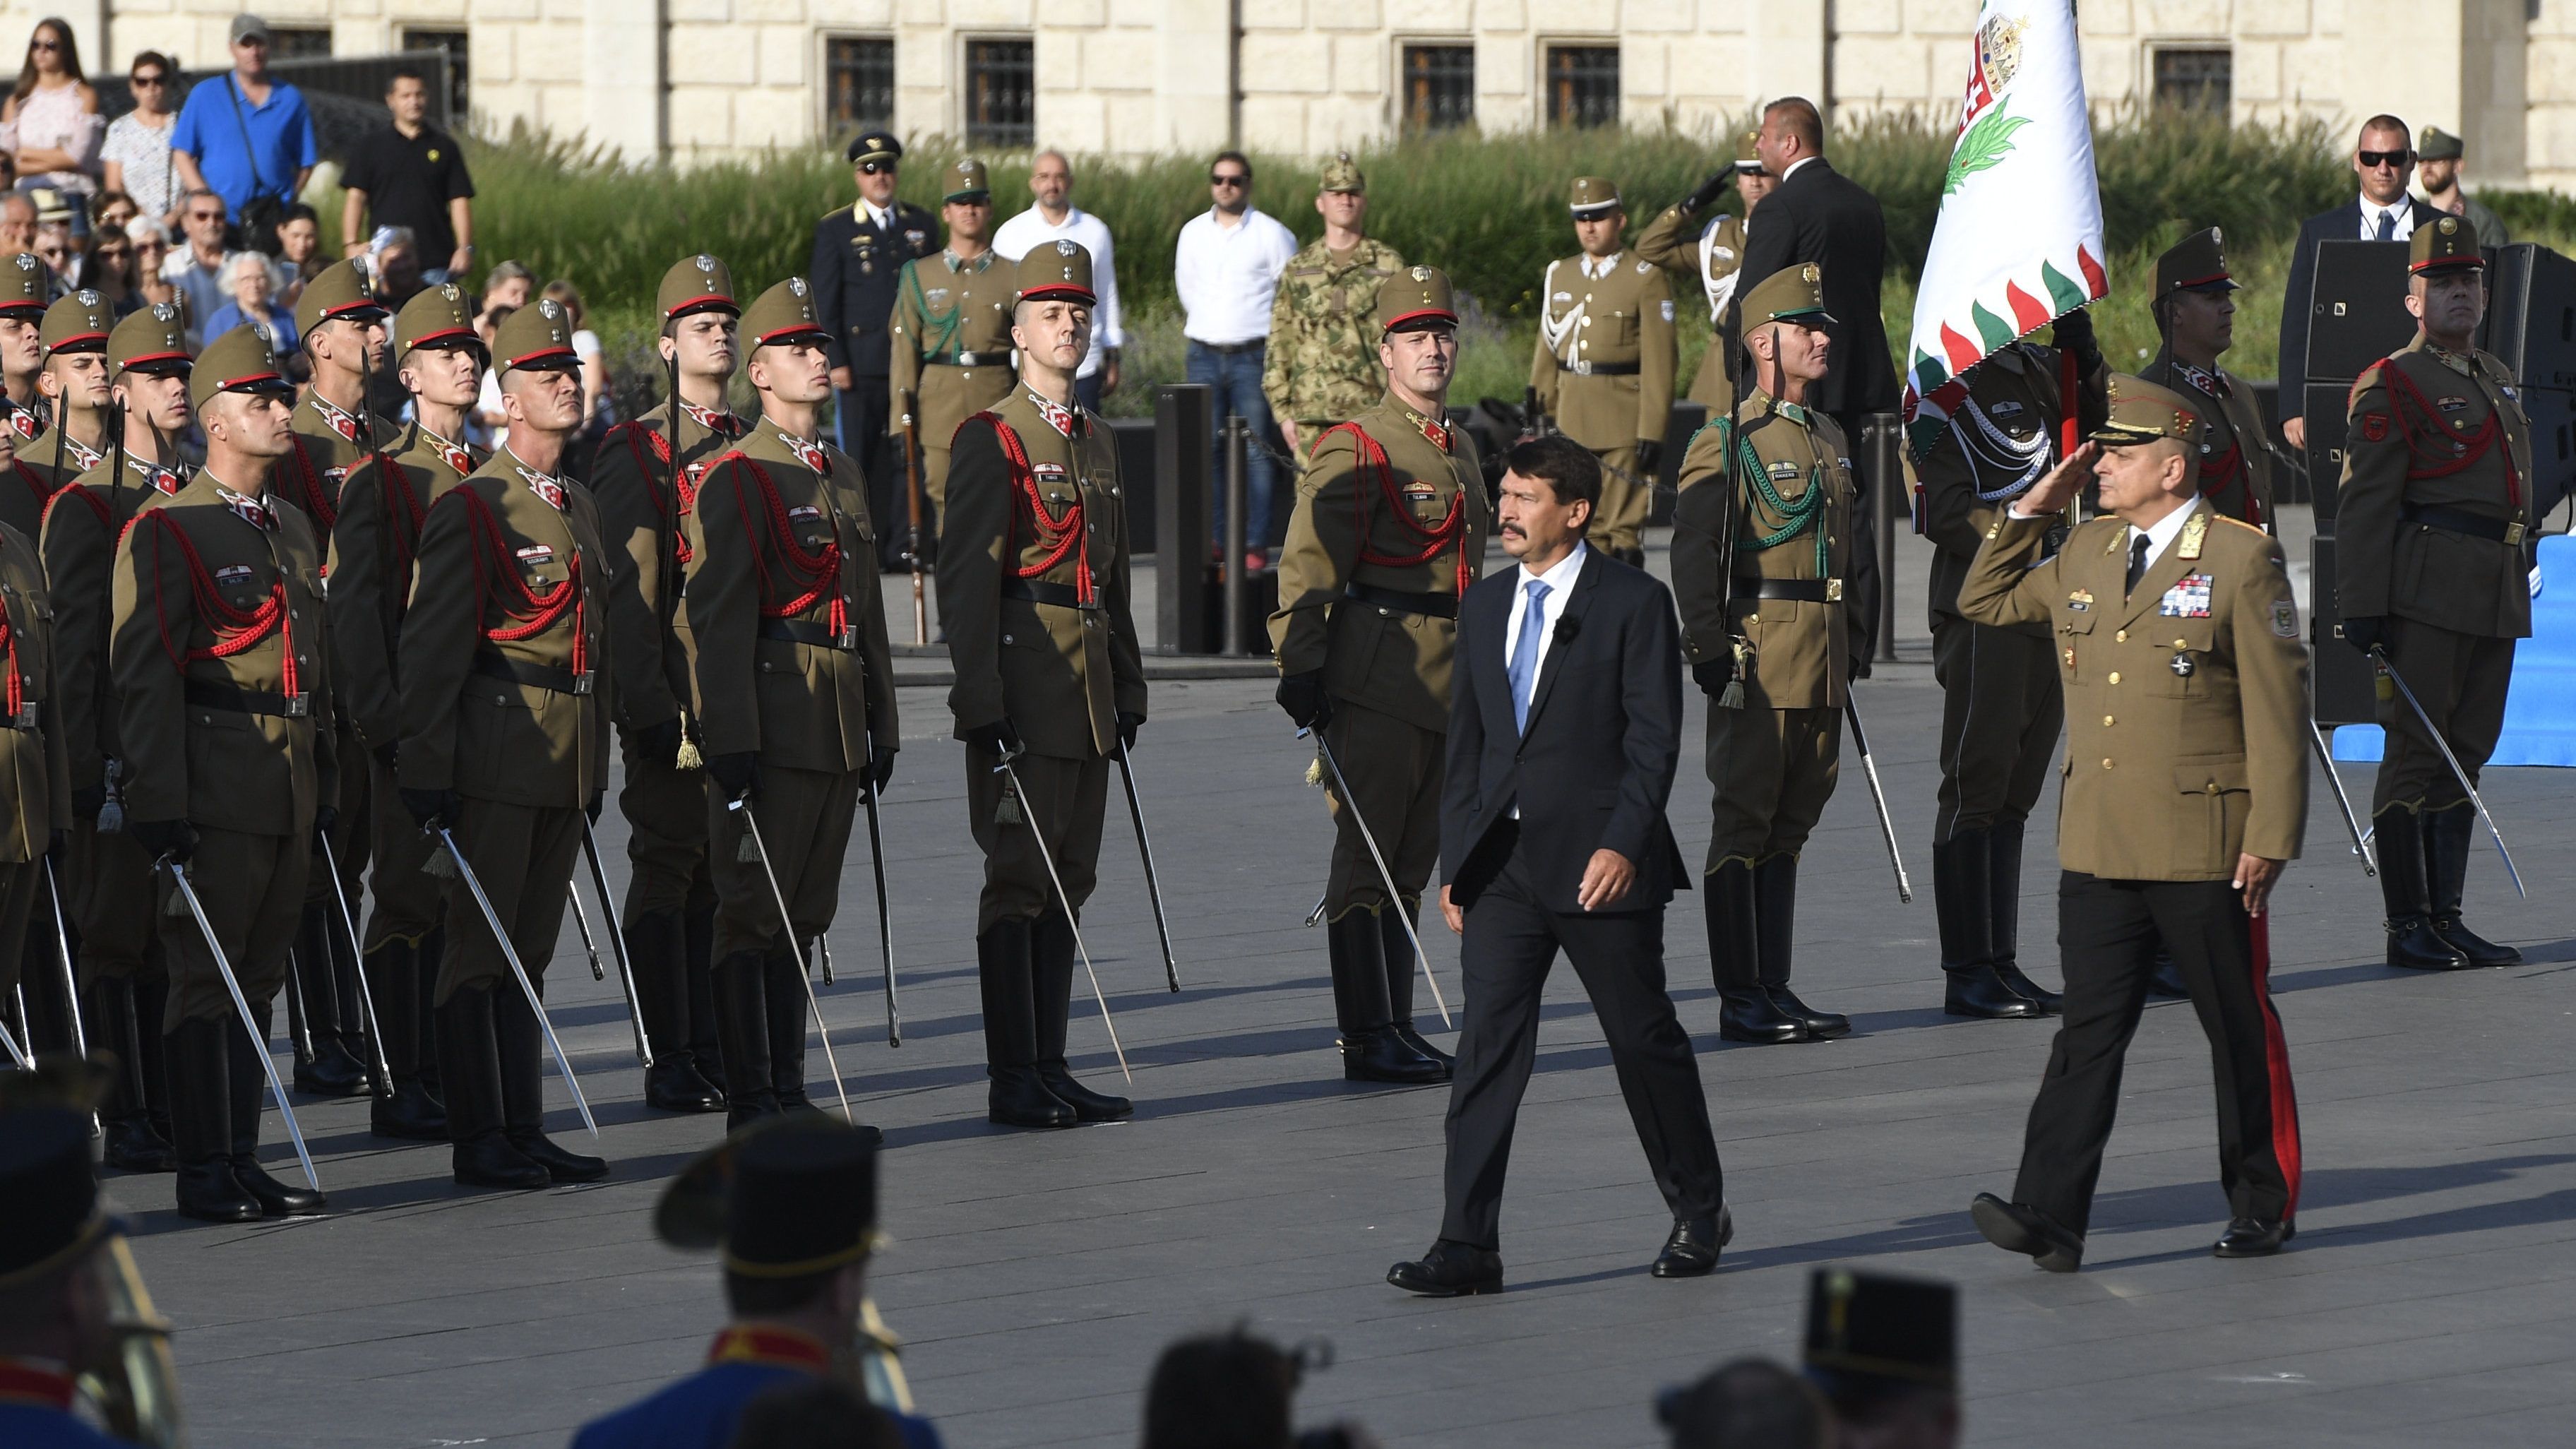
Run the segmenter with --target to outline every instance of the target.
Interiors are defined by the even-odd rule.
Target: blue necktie
[[[1527,602],[1520,633],[1507,668],[1515,710],[1516,728],[1525,728],[1538,666],[1540,641],[1545,620],[1545,598],[1551,587],[1543,581],[1531,580],[1525,586]]]
[[[2386,241],[2394,239],[2394,210],[2382,209],[2378,217],[2375,240]]]

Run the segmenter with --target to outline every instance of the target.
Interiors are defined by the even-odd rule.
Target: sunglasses
[[[2406,167],[2414,158],[2414,153],[2409,149],[2386,151],[2376,151],[2364,149],[2357,152],[2357,159],[2363,169],[2373,169],[2384,166],[2399,169]]]
[[[1212,187],[1239,188],[1249,185],[1250,178],[1248,174],[1236,174],[1212,173],[1209,178],[1209,183]]]
[[[57,41],[39,38],[30,41],[29,50],[51,52],[58,51],[61,47]]]
[[[898,163],[890,161],[867,161],[858,164],[857,169],[861,174],[872,176],[884,174],[894,174],[898,168]]]
[[[129,86],[140,88],[157,88],[166,84],[166,77],[158,72],[149,74],[138,74],[130,77]]]

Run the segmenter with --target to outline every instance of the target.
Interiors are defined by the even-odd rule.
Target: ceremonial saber
[[[17,1068],[21,1070],[32,1070],[33,1064],[27,1053],[23,1050],[14,1036],[10,1034],[5,1021],[0,1021],[0,1047],[4,1047]]]
[[[1846,686],[1845,714],[1852,730],[1855,747],[1861,759],[1898,886],[1901,903],[1910,903],[1912,899],[1910,880],[1901,856],[1881,780],[1854,700]]]
[[[782,935],[792,950],[801,948],[780,886],[746,796],[728,803],[726,809],[741,816],[781,915]],[[811,979],[800,961],[799,980],[805,991],[846,1121],[855,1126],[855,1119],[829,1038],[828,1032]]]
[[[566,893],[585,951],[589,967],[595,982],[605,981],[605,972],[586,909],[579,897],[577,885],[569,879],[566,884]]]
[[[85,1059],[88,1055],[84,1023],[80,1012],[77,980],[59,886],[51,858],[44,857],[45,877],[57,934],[59,957],[66,995],[67,1010],[76,1052]]]
[[[867,822],[878,915],[889,1048],[902,1046],[900,1020],[891,932],[890,906],[884,870],[884,850],[879,810],[876,756],[872,735],[862,731],[863,763],[868,775],[863,797]]]
[[[383,1036],[364,965],[364,951],[336,862],[336,853],[329,840],[327,832],[316,832],[333,889],[333,898],[357,965],[355,973],[368,1026],[369,1038],[387,1095],[391,1094],[393,1080],[383,1046]]]
[[[612,953],[626,998],[640,1063],[648,1069],[655,1064],[648,1033],[633,984],[631,964],[623,937],[622,924],[614,896],[610,891],[590,822],[585,814],[583,821],[583,848],[602,909],[608,920]]]
[[[1170,941],[1164,903],[1160,892],[1155,862],[1126,745],[1122,737],[1117,748],[1117,758],[1127,801],[1138,840],[1169,988],[1175,994],[1181,989]]]
[[[1095,970],[1079,931],[1078,920],[1044,838],[1043,831],[1030,808],[1029,796],[1013,764],[1014,752],[998,752],[997,771],[1006,774],[1017,797],[1022,818],[1035,844],[1068,921],[1068,926],[1093,991],[1123,1076],[1132,1084],[1132,1076]]]
[[[2352,839],[2352,853],[2361,860],[2366,875],[2376,877],[2375,861],[2367,848],[2366,837],[2332,760],[2330,750],[2315,720],[2312,716],[2307,722],[2309,736],[2317,757],[2327,776],[2333,793]]]
[[[165,855],[157,863],[167,868],[198,926],[234,1004],[252,1049],[258,1058],[310,1188],[321,1191],[317,1173],[284,1086],[277,1073],[264,1032],[255,1017],[228,958],[181,864]]]
[[[1335,756],[1321,731],[1316,729],[1302,729],[1298,732],[1300,739],[1311,734],[1340,791],[1342,802],[1368,849],[1388,894],[1390,908],[1394,909],[1402,922],[1446,1028],[1455,1026],[1425,952],[1411,912],[1405,910],[1403,894],[1398,888],[1377,841],[1358,808],[1354,795]]]
[[[2389,680],[2411,708],[2473,804],[2489,832],[2519,895],[2527,899],[2527,893],[2498,827],[2476,787],[2414,693],[2394,667],[2384,648],[2374,645],[2369,652],[2384,677]]]
[[[529,976],[483,887],[445,824],[436,826],[437,836],[449,852],[492,931],[543,1032],[586,1128],[595,1140],[599,1135],[597,1125],[577,1082],[573,1069]]]

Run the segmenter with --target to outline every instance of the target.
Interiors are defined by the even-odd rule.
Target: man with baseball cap
[[[1337,830],[1324,904],[1343,1072],[1349,1080],[1407,1083],[1448,1081],[1452,1059],[1415,1031],[1412,1008],[1418,967],[1412,926],[1440,852],[1440,810],[1459,600],[1481,572],[1490,511],[1475,445],[1446,419],[1445,400],[1459,352],[1450,280],[1437,269],[1418,265],[1394,273],[1377,288],[1372,316],[1384,389],[1376,403],[1314,437],[1279,564],[1280,606],[1270,625],[1280,676],[1276,699],[1300,730],[1319,730],[1343,769],[1342,781],[1324,777]],[[1400,898],[1390,899],[1360,830],[1363,822],[1385,852]]]
[[[1635,244],[1638,255],[1677,277],[1689,276],[1707,301],[1712,332],[1686,396],[1709,407],[1711,417],[1733,412],[1735,342],[1725,331],[1726,312],[1740,282],[1747,224],[1754,209],[1780,183],[1766,171],[1756,149],[1757,132],[1741,136],[1732,165],[1711,174],[1692,194],[1661,213],[1642,230]],[[1739,194],[1741,214],[1702,215],[1730,186]]]
[[[2416,152],[2418,178],[2425,200],[2434,210],[2461,217],[2473,231],[2481,248],[2498,248],[2512,243],[2509,230],[2492,209],[2469,194],[2462,183],[2465,145],[2461,137],[2436,126],[2425,127]]]
[[[1551,262],[1542,277],[1540,327],[1529,380],[1542,409],[1553,416],[1562,432],[1595,453],[1604,466],[1603,496],[1592,539],[1614,558],[1643,566],[1642,530],[1646,524],[1671,404],[1676,365],[1675,308],[1665,271],[1654,262],[1623,250],[1622,235],[1628,218],[1615,181],[1597,176],[1579,176],[1572,183],[1568,202],[1581,252]]]
[[[941,252],[904,263],[890,327],[891,379],[896,415],[891,426],[896,434],[913,425],[920,441],[919,471],[928,499],[924,515],[944,510],[951,444],[960,424],[971,414],[994,405],[1010,392],[1013,379],[1011,329],[1016,267],[991,249],[992,210],[985,163],[966,157],[948,167],[940,177],[948,246]]]
[[[936,217],[895,195],[904,147],[890,131],[872,128],[853,138],[847,149],[858,197],[850,206],[833,210],[817,221],[809,267],[818,318],[827,331],[840,446],[860,462],[869,481],[873,517],[889,520],[903,517],[902,468],[895,457],[889,384],[890,338],[888,326],[904,264],[935,253],[939,245]],[[888,527],[880,541],[880,563],[895,567],[906,544],[904,531]]]

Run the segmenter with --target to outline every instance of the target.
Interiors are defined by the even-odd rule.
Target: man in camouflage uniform
[[[1023,256],[1012,337],[1021,354],[1020,386],[958,431],[954,507],[943,518],[939,603],[956,678],[949,697],[957,738],[965,741],[970,829],[987,862],[976,927],[993,1122],[1045,1129],[1120,1118],[1132,1113],[1130,1100],[1093,1091],[1071,1076],[1065,1054],[1076,947],[1073,919],[1094,888],[1112,752],[1131,747],[1145,719],[1147,692],[1130,604],[1129,543],[1116,448],[1103,422],[1078,408],[1073,380],[1088,343],[1093,295],[1088,252],[1062,239]]]
[[[1324,430],[1376,404],[1384,389],[1372,345],[1379,335],[1372,316],[1380,285],[1404,269],[1403,259],[1391,245],[1365,235],[1365,176],[1346,151],[1323,169],[1315,207],[1326,223],[1323,236],[1299,250],[1282,271],[1275,294],[1261,385],[1291,454],[1303,455]]]
[[[1555,417],[1559,430],[1595,453],[1604,467],[1603,496],[1591,537],[1594,543],[1622,561],[1643,566],[1642,537],[1669,417],[1676,366],[1675,307],[1664,271],[1653,262],[1623,251],[1621,237],[1628,219],[1614,181],[1586,175],[1575,179],[1569,200],[1581,253],[1549,263],[1542,280],[1540,328],[1529,379],[1542,409]]]
[[[1490,516],[1474,443],[1445,421],[1445,397],[1455,370],[1457,317],[1446,275],[1417,265],[1380,286],[1373,314],[1387,389],[1376,405],[1318,437],[1300,483],[1279,573],[1281,606],[1271,621],[1282,706],[1301,730],[1319,729],[1349,781],[1350,799],[1327,777],[1328,801],[1339,827],[1325,897],[1332,976],[1346,1079],[1405,1083],[1447,1080],[1453,1062],[1414,1030],[1412,1007],[1417,957],[1408,926],[1439,857],[1439,821],[1459,599],[1478,575]],[[1380,843],[1402,898],[1391,902],[1358,828],[1362,820]]]
[[[2377,652],[2410,689],[2473,784],[2501,734],[2517,639],[2532,634],[2533,488],[2530,424],[2508,366],[2472,343],[2486,306],[2484,261],[2469,223],[2446,215],[2414,232],[2407,307],[2421,322],[2415,341],[2362,372],[2351,393],[2346,464],[2337,505],[2337,592],[2346,643]],[[2517,964],[2521,953],[2471,932],[2459,918],[2477,811],[2413,709],[2383,680],[2377,712],[2387,740],[2372,802],[2391,967],[2445,969]]]
[[[2183,239],[2157,259],[2151,305],[2162,341],[2158,355],[2137,374],[2146,381],[2207,400],[2199,458],[2201,496],[2224,515],[2260,527],[2271,528],[2275,458],[2250,385],[2225,373],[2217,360],[2232,344],[2235,289],[2222,249],[2219,229],[2212,228]]]
[[[920,469],[926,494],[925,532],[934,513],[944,514],[951,441],[965,418],[1000,401],[1012,386],[1011,337],[1015,265],[991,250],[992,210],[985,163],[968,157],[953,164],[943,175],[943,216],[949,240],[942,253],[904,263],[890,329],[891,386],[895,404],[891,433],[900,437],[907,425],[916,426],[922,449]]]
[[[1686,397],[1707,406],[1711,417],[1725,416],[1733,411],[1735,342],[1725,331],[1724,320],[1739,281],[1747,220],[1756,206],[1778,185],[1755,153],[1756,133],[1747,133],[1740,141],[1732,167],[1712,174],[1696,191],[1652,220],[1636,240],[1637,254],[1677,277],[1688,276],[1707,299],[1712,332]],[[1740,198],[1742,213],[1701,216],[1731,183]]]
[[[1843,709],[1865,648],[1876,583],[1852,542],[1852,513],[1859,503],[1846,440],[1836,422],[1801,401],[1831,363],[1819,267],[1807,262],[1777,272],[1748,291],[1742,310],[1757,385],[1733,413],[1698,432],[1684,461],[1673,549],[1674,590],[1694,679],[1710,697],[1706,771],[1717,791],[1704,901],[1724,1039],[1760,1043],[1826,1040],[1848,1034],[1849,1018],[1808,1008],[1789,988],[1798,856],[1836,785]]]

